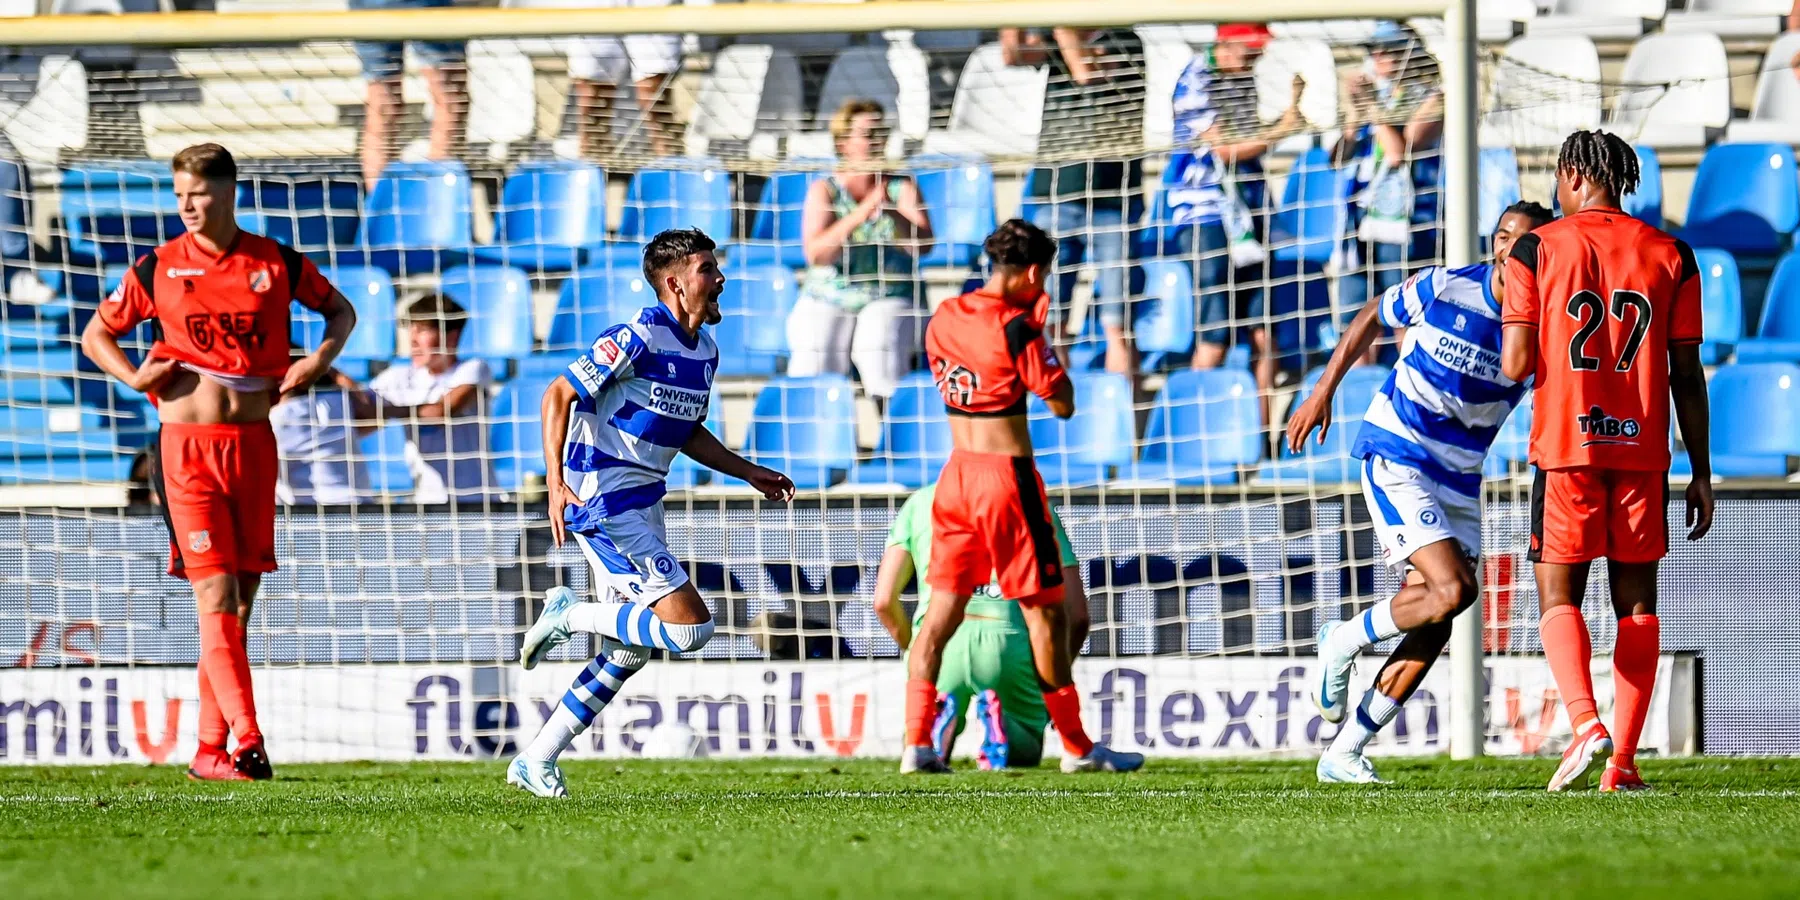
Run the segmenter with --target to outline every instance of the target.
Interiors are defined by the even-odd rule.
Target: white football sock
[[[569,612],[567,621],[569,629],[605,635],[628,645],[684,653],[696,651],[705,645],[714,633],[715,625],[711,620],[695,624],[676,624],[663,622],[648,605],[610,601],[577,604]]]
[[[1392,721],[1402,708],[1402,704],[1372,688],[1367,691],[1355,712],[1344,724],[1329,749],[1335,753],[1360,753],[1379,731]]]
[[[1328,639],[1328,647],[1323,648],[1328,656],[1347,657],[1356,655],[1369,647],[1400,634],[1401,630],[1395,625],[1392,613],[1392,598],[1381,601],[1333,629]]]

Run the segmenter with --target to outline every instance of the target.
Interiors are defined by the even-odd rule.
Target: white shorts
[[[1466,496],[1438,484],[1416,469],[1374,457],[1364,460],[1363,488],[1369,511],[1381,545],[1385,564],[1391,568],[1403,568],[1414,551],[1421,547],[1447,539],[1456,540],[1470,558],[1478,558],[1481,547],[1480,498]]]
[[[662,506],[658,503],[643,509],[630,511],[606,518],[600,531],[571,533],[588,560],[593,574],[593,590],[599,600],[607,600],[613,591],[625,601],[644,604],[656,602],[689,582],[688,574],[667,548]]]

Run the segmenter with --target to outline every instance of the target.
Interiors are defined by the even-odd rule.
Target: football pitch
[[[0,768],[0,897],[409,897],[452,898],[866,896],[996,897],[1283,896],[1379,897],[1792,896],[1800,889],[1800,760],[1647,761],[1644,771],[1660,790],[1641,795],[1544,794],[1551,761],[1386,762],[1396,785],[1362,788],[1314,784],[1311,762],[1152,763],[1131,776],[964,772],[936,779],[899,777],[887,761],[575,762],[566,767],[573,796],[564,802],[539,801],[505,785],[501,763],[289,765],[272,784],[190,785],[175,767]]]

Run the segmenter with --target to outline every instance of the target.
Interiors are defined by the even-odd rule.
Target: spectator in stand
[[[352,379],[332,367],[303,393],[286,394],[269,415],[280,455],[279,476],[276,493],[279,501],[289,505],[350,505],[364,498],[371,483],[362,460],[355,452],[357,440],[375,429],[376,405],[372,397]]]
[[[1065,340],[1080,331],[1080,322],[1068,321],[1079,267],[1084,262],[1095,268],[1095,296],[1106,341],[1105,368],[1137,377],[1138,360],[1127,308],[1127,223],[1140,187],[1144,95],[1142,42],[1131,29],[1052,29],[1049,42],[1039,31],[1014,28],[999,31],[1003,57],[1007,65],[1050,66],[1039,145],[1040,155],[1070,155],[1082,160],[1032,169],[1025,191],[1028,219],[1058,241],[1057,278],[1050,282],[1054,299],[1062,310],[1061,338]]]
[[[1343,325],[1373,297],[1401,281],[1409,270],[1433,263],[1437,254],[1437,184],[1444,111],[1441,79],[1435,62],[1412,27],[1385,20],[1379,23],[1367,47],[1368,57],[1361,71],[1348,77],[1346,91],[1349,100],[1342,138],[1337,145],[1338,162],[1352,167],[1350,235],[1339,255],[1337,301]]]
[[[131,507],[143,507],[160,508],[163,504],[158,468],[160,463],[158,442],[153,441],[138,449],[133,457],[128,475],[127,492],[127,505]]]
[[[604,158],[614,153],[615,101],[620,85],[629,78],[652,155],[661,157],[677,153],[674,116],[667,87],[682,65],[681,36],[673,34],[580,37],[571,41],[566,55],[570,79],[569,106],[575,118],[576,158]],[[575,5],[605,7],[666,7],[676,0],[581,0]]]
[[[456,349],[467,321],[466,311],[442,294],[428,294],[411,303],[407,310],[411,363],[392,366],[376,376],[370,384],[383,416],[408,420],[409,438],[407,459],[413,475],[416,499],[422,503],[442,503],[457,500],[481,500],[490,496],[496,483],[484,445],[481,420],[487,392],[493,381],[488,365],[480,359],[459,360]]]
[[[900,378],[912,370],[918,346],[923,293],[917,260],[932,245],[932,225],[917,184],[910,178],[886,172],[882,156],[889,136],[881,104],[869,99],[850,99],[834,114],[830,126],[838,156],[838,168],[811,184],[803,205],[802,241],[809,268],[799,298],[786,323],[790,352],[788,374],[848,373],[853,363],[867,392],[881,404],[893,393]]]
[[[355,45],[367,87],[361,157],[364,182],[372,184],[389,163],[400,155],[395,129],[402,110],[402,83],[405,44],[397,42],[357,41]],[[467,78],[463,43],[457,42],[410,41],[429,92],[433,111],[428,154],[431,159],[452,159],[461,151],[468,107]],[[450,7],[450,0],[349,0],[350,10]]]
[[[1179,249],[1191,262],[1197,299],[1196,320],[1201,328],[1191,364],[1198,370],[1222,366],[1232,339],[1246,333],[1255,357],[1254,369],[1266,417],[1277,366],[1260,283],[1260,265],[1266,257],[1254,211],[1263,207],[1265,188],[1262,158],[1276,142],[1305,127],[1297,102],[1304,82],[1296,76],[1291,101],[1279,121],[1266,128],[1258,121],[1256,84],[1252,69],[1272,35],[1264,24],[1220,24],[1214,45],[1196,54],[1177,80],[1173,95],[1174,150],[1169,163],[1172,173],[1167,199]]]

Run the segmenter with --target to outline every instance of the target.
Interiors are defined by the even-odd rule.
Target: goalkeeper
[[[1020,604],[1000,596],[996,584],[978,589],[966,608],[963,622],[946,646],[939,678],[939,707],[931,738],[940,759],[947,760],[972,703],[983,739],[977,757],[979,768],[1036,767],[1041,760],[1048,717]],[[916,572],[918,584],[926,584],[932,537],[931,512],[936,485],[927,485],[913,494],[901,507],[891,527],[877,576],[874,607],[884,626],[904,652],[929,603],[929,591],[921,591],[918,607],[909,621],[900,603],[900,592]],[[1064,603],[1071,632],[1071,647],[1079,650],[1088,634],[1090,619],[1077,561],[1061,522],[1052,509],[1051,515],[1064,571]]]

